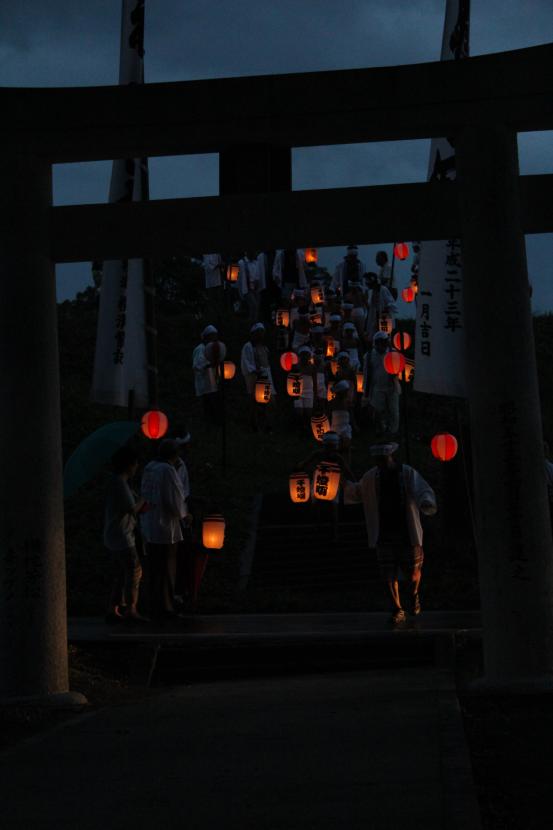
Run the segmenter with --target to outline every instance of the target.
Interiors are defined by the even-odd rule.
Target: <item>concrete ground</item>
[[[449,676],[433,667],[216,682],[173,688],[140,703],[108,708],[73,720],[0,755],[0,779],[2,783],[2,830],[95,830],[120,827],[201,830],[216,828],[248,830],[362,830],[477,830],[480,826],[469,764],[456,697]]]

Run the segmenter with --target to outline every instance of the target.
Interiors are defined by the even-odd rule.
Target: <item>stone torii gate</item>
[[[553,129],[553,44],[541,47],[463,60],[409,66],[120,87],[0,90],[4,127],[1,139],[0,354],[3,391],[0,552],[0,698],[29,695],[54,697],[68,690],[61,444],[55,280],[55,262],[148,257],[211,250],[294,248],[399,239],[461,238],[465,285],[468,387],[472,430],[486,681],[491,684],[550,684],[553,678],[552,545],[545,481],[541,422],[523,233],[553,232],[553,176],[518,176],[517,131]],[[220,153],[220,197],[52,208],[52,163],[212,152]],[[293,147],[437,137],[446,135],[455,142],[457,181],[315,191],[291,192],[291,151]]]

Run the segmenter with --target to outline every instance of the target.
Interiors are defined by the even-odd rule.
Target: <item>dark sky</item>
[[[327,70],[412,63],[439,60],[445,0],[211,0],[146,0],[145,61],[146,82],[152,82],[286,72]],[[24,0],[0,4],[0,86],[67,86],[117,83],[120,15],[120,0]],[[294,187],[299,189],[417,181],[426,179],[429,141],[301,149],[294,152]],[[550,0],[472,0],[471,51],[473,55],[525,47],[553,41],[553,8]],[[217,158],[211,155],[150,160],[152,198],[217,194]],[[60,165],[55,168],[55,204],[107,201],[110,163],[100,162],[83,165]],[[553,310],[553,235],[527,237],[530,278],[534,286],[534,307],[536,311]],[[553,172],[553,134],[543,133],[519,136],[521,173]],[[89,280],[89,265],[84,263],[58,266],[58,297],[70,297]],[[331,268],[343,253],[338,249],[325,249],[320,260]],[[361,255],[368,263],[373,259],[376,246],[362,246]]]

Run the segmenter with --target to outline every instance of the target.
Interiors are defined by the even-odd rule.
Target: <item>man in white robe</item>
[[[389,289],[384,285],[379,284],[377,275],[370,272],[367,276],[368,291],[367,300],[368,305],[366,323],[366,335],[370,342],[377,331],[384,331],[390,335],[394,325],[394,320],[398,312],[398,307]]]
[[[349,245],[346,254],[342,261],[337,266],[331,284],[331,288],[336,291],[340,292],[342,296],[348,293],[350,282],[361,283],[366,269],[364,263],[358,258],[358,247],[355,245]]]
[[[423,547],[423,533],[420,514],[431,516],[437,512],[436,497],[431,487],[413,467],[396,462],[394,455],[399,446],[395,443],[371,446],[371,453],[376,465],[365,473],[359,482],[346,481],[344,487],[344,504],[362,503],[364,508],[369,548],[376,551],[380,572],[387,585],[392,604],[391,622],[395,625],[406,620],[399,591],[399,569],[403,572],[409,581],[410,591],[410,611],[415,617],[421,613],[419,593],[424,556]]]
[[[192,363],[196,397],[201,398],[205,417],[208,422],[217,423],[219,418],[218,396],[219,386],[218,388],[217,366],[211,363],[206,353],[206,348],[209,343],[217,341],[218,337],[218,331],[214,325],[208,325],[201,333],[202,342],[193,350]]]

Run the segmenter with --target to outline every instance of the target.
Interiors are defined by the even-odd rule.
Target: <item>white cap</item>
[[[346,350],[342,350],[336,355],[337,360],[343,359],[345,358],[349,360],[350,356],[349,352],[345,351]]]
[[[373,345],[378,340],[384,340],[384,339],[388,340],[389,338],[388,334],[385,332],[381,331],[377,331],[373,336]]]
[[[177,437],[174,439],[179,446],[182,445],[188,444],[191,440],[191,436],[190,432],[188,432],[182,437]]]
[[[250,330],[250,333],[253,333],[257,331],[264,331],[265,327],[263,323],[259,322],[253,325]]]
[[[212,325],[207,325],[209,326],[205,327],[201,334],[201,337],[204,338],[210,335],[214,334],[218,334],[218,331],[216,327]]]
[[[341,315],[336,313],[332,313],[329,317],[329,320],[332,321],[341,321]]]
[[[320,334],[324,333],[324,327],[320,325],[319,325],[312,326],[311,331],[314,334]]]
[[[311,349],[310,347],[306,345],[302,345],[297,351],[298,354],[303,353],[307,353],[311,354]]]
[[[334,384],[333,389],[334,392],[341,392],[348,391],[350,387],[349,382],[346,380],[341,380]]]
[[[351,330],[356,331],[356,327],[354,323],[352,322],[345,322],[343,326],[343,331],[347,331]]]
[[[322,443],[327,444],[338,445],[340,442],[340,436],[334,431],[331,430],[324,433],[322,437]]]
[[[370,452],[371,456],[389,456],[396,452],[399,447],[397,443],[393,442],[391,443],[383,444],[379,444],[370,446]]]
[[[353,244],[352,245],[348,245],[347,248],[348,251],[358,251],[358,246]]]
[[[352,310],[354,307],[353,303],[345,302],[342,304],[342,308],[345,310]]]

